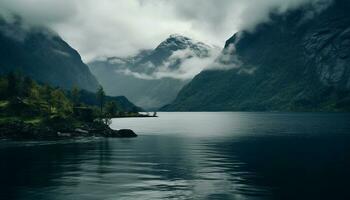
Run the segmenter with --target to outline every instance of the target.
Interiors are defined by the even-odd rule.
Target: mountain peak
[[[189,48],[195,51],[207,52],[214,47],[212,47],[204,43],[190,38],[179,34],[171,34],[169,37],[159,44],[156,50],[168,49],[167,50],[175,51]]]
[[[179,39],[183,38],[184,39],[189,39],[189,38],[180,34],[175,33],[175,34],[168,35],[170,36],[167,38],[172,38]]]

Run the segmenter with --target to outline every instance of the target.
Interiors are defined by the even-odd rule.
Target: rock
[[[57,137],[57,133],[52,129],[49,127],[39,125],[27,124],[22,121],[13,121],[6,123],[0,124],[0,137],[3,138],[24,139],[53,139]]]
[[[0,124],[0,138],[7,138],[24,140],[29,139],[29,140],[34,139],[60,139],[64,138],[85,137],[95,136],[100,137],[104,137],[123,138],[138,137],[132,130],[127,129],[119,130],[119,131],[111,129],[108,125],[96,123],[90,124],[84,124],[83,126],[72,129],[64,127],[61,129],[54,128],[50,125],[46,124],[41,124],[37,125],[25,123],[19,120]]]
[[[60,137],[70,137],[73,135],[70,133],[65,133],[57,132],[57,135]]]
[[[133,131],[129,129],[122,129],[120,130],[113,130],[110,134],[109,133],[107,137],[122,138],[128,138],[137,137],[136,133]]]
[[[120,129],[122,130],[118,130],[118,134],[122,137],[137,137],[136,133],[130,129]]]
[[[86,130],[80,128],[76,128],[74,131],[77,133],[84,134],[88,134],[89,132],[90,131]]]

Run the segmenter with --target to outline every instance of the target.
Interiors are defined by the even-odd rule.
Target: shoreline
[[[48,124],[37,124],[27,123],[23,121],[18,120],[0,123],[0,139],[26,140],[48,140],[69,139],[79,137],[95,137],[118,138],[133,138],[138,137],[136,133],[130,129],[125,129],[115,130],[109,127],[108,125],[94,122],[90,123],[83,123],[77,126],[65,127],[59,124],[50,125]]]
[[[116,118],[156,118],[159,116],[120,116],[116,117],[112,117],[115,119]]]
[[[156,112],[152,115],[148,113],[147,114],[145,113],[146,114],[136,113],[132,113],[122,114],[118,114],[112,117],[113,118],[154,118],[158,117],[157,113]]]

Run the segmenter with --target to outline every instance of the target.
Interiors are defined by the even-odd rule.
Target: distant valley
[[[88,64],[92,72],[98,79],[105,89],[108,94],[113,95],[124,95],[137,105],[147,109],[157,109],[173,101],[180,90],[184,86],[192,79],[194,75],[198,74],[206,63],[211,61],[219,50],[209,45],[191,39],[187,37],[174,34],[161,43],[154,50],[143,50],[137,55],[125,58],[113,57],[96,60]]]

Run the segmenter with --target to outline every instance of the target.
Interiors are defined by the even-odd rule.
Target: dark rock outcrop
[[[133,131],[128,129],[114,130],[108,126],[103,124],[97,123],[87,123],[77,128],[66,128],[69,126],[62,128],[58,128],[54,126],[47,125],[41,124],[35,124],[25,123],[19,120],[20,121],[13,121],[5,123],[0,123],[0,138],[22,140],[52,140],[68,138],[83,137],[100,137],[123,138],[132,138],[137,136]]]
[[[108,137],[126,138],[134,137],[138,137],[137,136],[134,131],[133,131],[129,129],[122,129],[114,132],[109,136]]]

